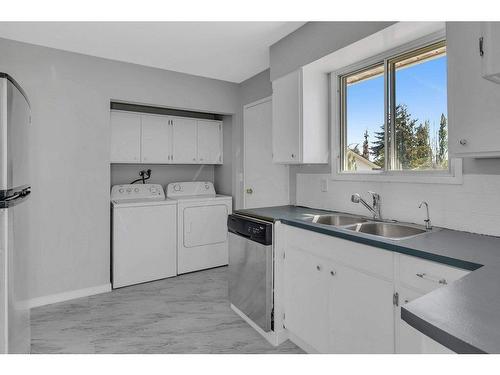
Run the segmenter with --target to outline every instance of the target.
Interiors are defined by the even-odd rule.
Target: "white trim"
[[[330,107],[332,115],[331,120],[331,179],[343,181],[371,181],[378,182],[419,183],[463,184],[462,158],[449,158],[450,167],[449,171],[378,171],[357,173],[340,172],[341,168],[340,163],[341,142],[340,119],[340,112],[338,104],[340,97],[339,76],[362,68],[376,63],[399,54],[427,45],[445,38],[445,31],[443,30],[437,32],[433,32],[428,35],[387,50],[369,58],[342,68],[335,71],[330,74],[330,82],[331,100]]]
[[[281,343],[287,339],[283,337],[283,331],[280,335],[273,331],[266,332],[259,326],[255,323],[236,307],[232,304],[230,304],[231,309],[238,315],[247,323],[261,335],[273,346],[277,346]]]
[[[47,305],[70,300],[78,298],[85,297],[108,292],[112,290],[110,283],[102,285],[75,290],[39,297],[34,298],[27,301],[29,308],[33,308]]]
[[[243,152],[242,157],[243,161],[242,176],[242,186],[241,184],[243,203],[243,208],[247,208],[246,203],[247,205],[246,198],[246,160],[246,136],[245,115],[245,111],[250,108],[268,102],[272,102],[272,95],[247,104],[243,106],[242,124],[243,130],[242,128],[243,142]]]

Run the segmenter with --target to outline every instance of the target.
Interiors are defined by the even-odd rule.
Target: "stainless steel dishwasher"
[[[251,320],[266,332],[273,330],[273,248],[272,244],[273,228],[273,223],[234,214],[228,216],[229,246],[229,297],[230,303],[242,312]]]

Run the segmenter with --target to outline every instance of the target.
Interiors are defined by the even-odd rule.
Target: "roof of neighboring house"
[[[364,163],[366,165],[370,168],[373,169],[380,169],[380,166],[367,159],[350,149],[348,149],[348,153],[350,157],[351,156],[355,158],[356,162]]]

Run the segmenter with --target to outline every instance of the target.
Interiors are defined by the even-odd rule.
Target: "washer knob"
[[[123,193],[124,191],[123,187],[122,189],[121,187],[119,190],[119,193]]]
[[[128,188],[126,189],[127,193],[129,193],[133,190],[130,188]]]
[[[179,184],[175,184],[174,187],[174,191],[180,191],[181,190],[181,186]]]
[[[140,189],[136,188],[133,190],[137,193],[140,191],[138,190]]]

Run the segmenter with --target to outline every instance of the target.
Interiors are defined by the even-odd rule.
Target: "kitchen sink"
[[[320,224],[336,226],[343,226],[367,222],[367,219],[361,217],[333,214],[329,215],[315,215],[306,219],[311,222]]]
[[[358,224],[346,227],[345,229],[361,233],[363,233],[381,237],[396,240],[411,237],[421,234],[426,233],[426,229],[422,229],[415,226],[411,226],[402,224],[391,223],[377,222],[366,222],[364,223],[358,223]]]

